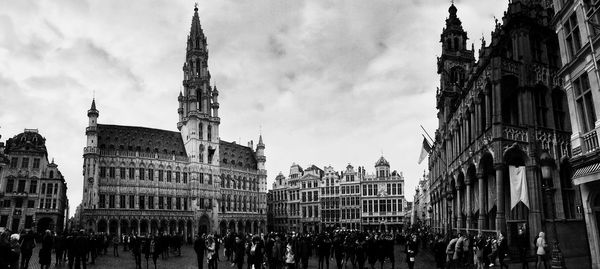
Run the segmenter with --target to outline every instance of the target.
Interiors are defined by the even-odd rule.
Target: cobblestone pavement
[[[112,248],[109,248],[107,255],[99,256],[96,260],[95,264],[88,264],[86,268],[93,269],[100,269],[135,268],[135,262],[131,252],[123,252],[123,248],[119,248],[119,257],[113,257],[112,252]],[[164,260],[160,258],[157,261],[157,269],[187,269],[198,268],[195,254],[191,246],[184,246],[180,257],[171,255],[168,259]],[[430,254],[424,252],[420,252],[416,259],[416,269],[435,268],[434,262]],[[395,269],[403,269],[408,267],[405,261],[405,256],[403,252],[404,246],[395,245]],[[29,269],[39,269],[38,256],[39,248],[36,248],[29,264]],[[218,269],[238,269],[226,261],[219,262]],[[309,261],[309,269],[316,269],[318,258],[313,255]],[[50,268],[64,268],[68,269],[68,265],[62,265],[56,266],[53,253],[53,262]],[[384,265],[384,269],[392,269],[391,263],[388,260]],[[336,269],[335,261],[330,260],[330,269]],[[142,268],[146,269],[146,261],[142,255]],[[151,258],[148,264],[150,269],[154,269]],[[224,260],[222,249],[221,251],[221,259]],[[204,262],[203,269],[207,268],[205,260]],[[375,269],[380,269],[378,262]],[[354,269],[349,265],[347,269]],[[245,264],[243,268],[247,268]]]

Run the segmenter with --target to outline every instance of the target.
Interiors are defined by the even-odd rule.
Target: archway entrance
[[[103,219],[99,220],[99,221],[97,225],[97,230],[95,231],[100,232],[106,232],[107,227],[107,223],[106,220]]]
[[[37,225],[37,232],[39,233],[43,233],[47,230],[51,230],[52,232],[54,224],[52,219],[48,217],[44,217],[44,218],[39,219]]]
[[[227,232],[227,223],[225,221],[221,221],[219,227],[219,228],[221,235],[225,235]]]
[[[114,235],[118,233],[118,221],[113,219],[113,220],[110,221],[109,228],[109,233],[110,235]]]
[[[208,234],[210,227],[210,222],[209,218],[205,215],[204,215],[200,218],[199,223],[199,234]]]
[[[121,228],[121,232],[122,234],[126,234],[130,232],[128,229],[128,225],[127,220],[122,219],[120,224]]]

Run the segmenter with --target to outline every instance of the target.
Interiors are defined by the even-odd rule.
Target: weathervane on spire
[[[454,0],[451,0],[451,4],[454,5]]]
[[[194,5],[194,10],[197,11],[198,9],[198,4],[196,1]]]

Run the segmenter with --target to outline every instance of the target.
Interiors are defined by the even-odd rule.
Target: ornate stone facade
[[[540,231],[546,231],[550,243],[558,238],[560,242],[569,242],[569,248],[562,248],[568,263],[583,262],[585,252],[584,240],[574,242],[566,237],[581,236],[583,225],[582,214],[575,209],[581,204],[577,194],[578,190],[571,187],[567,159],[570,155],[570,123],[567,114],[567,97],[555,76],[560,65],[558,40],[551,23],[553,9],[540,1],[516,1],[511,1],[501,21],[496,23],[489,46],[483,38],[478,60],[474,60],[474,49],[467,49],[467,36],[457,15],[457,8],[452,4],[441,38],[442,56],[437,60],[441,83],[437,96],[437,104],[439,124],[429,161],[430,179],[430,193],[433,212],[433,228],[444,233],[458,232],[495,234],[500,231],[506,234],[512,256],[517,254],[516,237],[519,229],[525,229],[531,242]],[[520,202],[511,208],[509,167],[525,167],[529,207]]]
[[[363,166],[356,170],[349,164],[343,172],[336,172],[332,167],[328,166],[323,170],[313,165],[306,169],[302,169],[299,165],[293,164],[288,178],[280,174],[276,177],[272,190],[273,226],[276,231],[289,231],[308,232],[331,231],[337,229],[352,229],[368,231],[399,231],[404,224],[404,215],[403,208],[406,203],[403,190],[404,186],[404,176],[396,171],[390,172],[390,165],[382,156],[375,166],[376,174],[367,174]]]
[[[65,228],[68,211],[68,200],[66,195],[67,187],[65,180],[54,161],[48,162],[48,154],[45,144],[45,139],[39,134],[37,129],[26,129],[23,133],[7,140],[5,150],[0,143],[0,152],[10,162],[0,172],[0,227],[5,227],[16,232],[25,229],[31,229],[39,233],[49,230],[56,232],[62,232]]]
[[[215,86],[210,86],[207,41],[200,24],[197,7],[195,8],[187,44],[184,72],[183,91],[179,93],[179,120],[177,124],[178,132],[139,127],[98,124],[99,113],[94,100],[88,114],[89,124],[86,130],[87,144],[84,150],[84,193],[81,212],[82,224],[87,229],[115,234],[128,233],[146,234],[159,232],[180,233],[189,238],[198,233],[224,233],[228,230],[251,233],[264,232],[266,227],[266,178],[264,144],[261,135],[255,150],[252,141],[246,146],[221,140],[219,134],[218,98],[219,92]]]

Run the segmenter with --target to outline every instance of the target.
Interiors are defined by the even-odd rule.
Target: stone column
[[[486,210],[485,203],[485,195],[484,197],[486,190],[484,183],[485,185],[485,178],[484,173],[478,171],[477,176],[478,180],[479,196],[479,212],[478,225],[478,229],[479,233],[484,227],[485,223],[485,214]]]
[[[501,163],[495,164],[496,180],[496,193],[497,197],[496,202],[497,207],[496,220],[496,229],[502,232],[506,233],[506,224],[505,209],[504,182],[503,174],[505,166]]]
[[[457,231],[458,232],[460,232],[461,228],[465,228],[463,227],[462,226],[462,218],[461,205],[462,199],[461,191],[463,186],[457,184],[456,195],[456,202],[455,204],[456,206],[454,210],[457,217],[456,225]]]
[[[472,204],[471,198],[472,186],[472,182],[470,178],[466,177],[465,179],[466,191],[465,196],[466,205],[465,203],[466,217],[466,229],[470,229],[471,228],[472,214]]]

